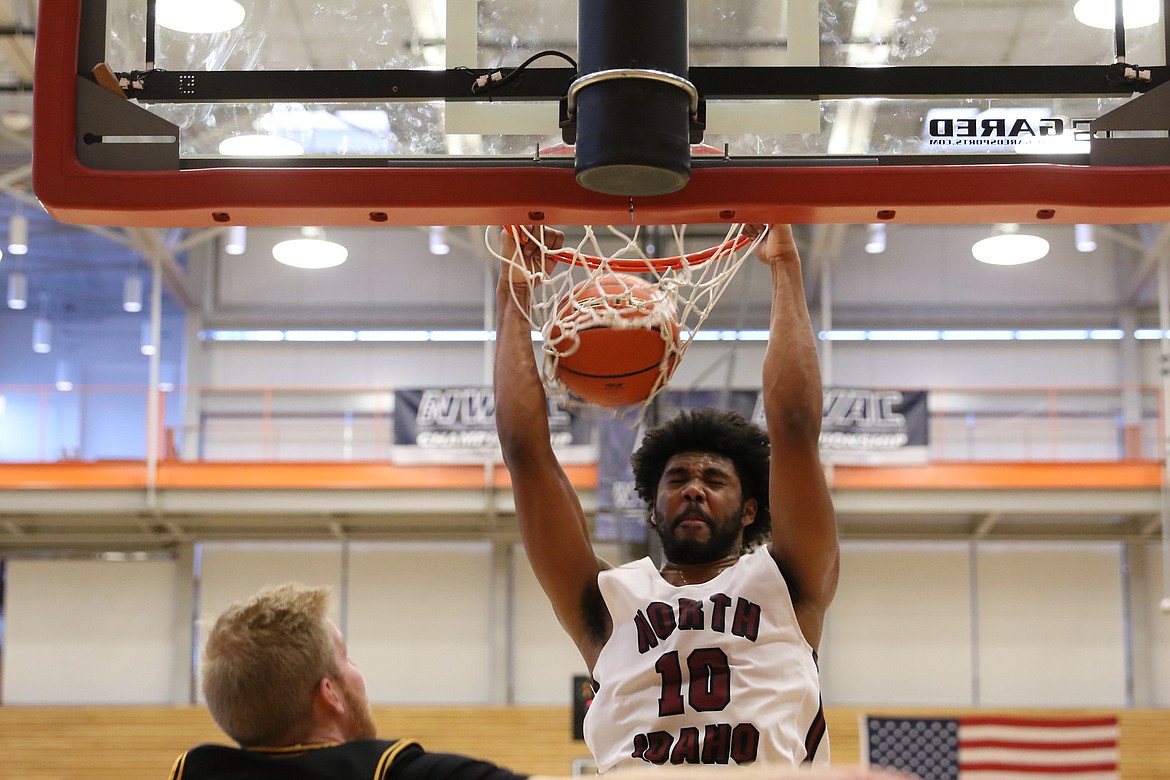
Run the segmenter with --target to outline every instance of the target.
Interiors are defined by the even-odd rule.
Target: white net
[[[705,234],[702,249],[687,249],[687,225],[644,227],[584,226],[582,235],[561,249],[548,249],[542,238],[543,230],[512,225],[518,249],[513,257],[503,257],[498,248],[498,231],[489,228],[484,239],[491,255],[523,273],[531,292],[530,325],[541,334],[543,346],[542,378],[549,391],[561,404],[578,405],[598,402],[580,398],[566,382],[560,366],[579,353],[582,333],[595,328],[639,328],[656,332],[663,342],[660,361],[644,383],[631,391],[643,409],[666,386],[684,354],[740,266],[764,237],[764,232],[752,236],[743,224],[730,224],[721,238]],[[539,245],[543,262],[531,270],[521,257],[519,247],[528,242]]]

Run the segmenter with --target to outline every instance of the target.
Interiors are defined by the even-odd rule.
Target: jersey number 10
[[[688,655],[686,662],[689,681],[686,692],[690,707],[697,711],[721,711],[730,703],[731,695],[730,668],[726,654],[720,648],[697,648]],[[661,694],[659,701],[659,716],[683,714],[685,707],[683,688],[683,674],[678,651],[671,651],[661,656],[654,665],[662,679]]]

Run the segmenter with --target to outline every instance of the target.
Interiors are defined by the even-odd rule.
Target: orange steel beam
[[[993,462],[977,463],[941,462],[920,466],[834,467],[833,486],[838,489],[963,489],[978,488],[999,489],[1044,488],[1085,489],[1158,488],[1162,480],[1162,463],[1142,460],[1100,462]]]
[[[158,465],[158,489],[300,489],[341,490],[384,489],[482,489],[489,479],[486,468],[479,465],[409,466],[367,462],[348,463],[338,462],[163,462]],[[1011,462],[977,463],[939,462],[918,466],[835,466],[832,471],[833,488],[840,490],[1004,488],[1098,489],[1158,488],[1162,480],[1162,463],[1150,459],[1109,462]],[[146,487],[146,464],[142,461],[116,461],[4,464],[0,469],[0,489],[129,489]],[[574,488],[589,489],[597,487],[597,467],[591,464],[564,467]],[[490,477],[492,488],[509,488],[511,475],[502,465],[495,466]]]
[[[156,488],[163,489],[329,489],[333,490],[392,489],[482,489],[488,479],[487,468],[477,465],[411,466],[366,462],[165,462],[159,462]],[[147,487],[145,461],[108,461],[86,462],[65,461],[50,463],[21,463],[0,465],[0,489],[132,489]],[[595,465],[569,465],[564,468],[574,487],[584,489],[596,487],[597,470]],[[500,465],[493,469],[491,483],[493,487],[506,488],[511,485],[507,469]]]

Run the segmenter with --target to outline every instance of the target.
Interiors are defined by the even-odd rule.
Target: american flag
[[[911,772],[924,780],[1040,780],[1044,778],[1067,780],[1118,780],[1118,726],[1117,717],[1040,718],[1023,717],[979,716],[951,718],[921,718],[864,716],[861,733],[863,758],[869,765]]]

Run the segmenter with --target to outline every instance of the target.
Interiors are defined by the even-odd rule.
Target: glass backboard
[[[38,30],[34,185],[47,210],[64,221],[135,225],[314,224],[674,223],[785,220],[795,222],[1164,222],[1170,213],[1170,96],[1167,91],[1165,0],[1154,0],[1150,10],[1125,0],[1125,26],[1112,19],[1113,0],[1100,0],[1108,14],[1093,27],[1084,0],[1044,0],[972,3],[961,0],[713,0],[663,3],[687,18],[686,80],[698,98],[690,129],[694,149],[687,186],[668,194],[634,198],[589,191],[575,181],[572,94],[579,83],[578,6],[575,0],[213,0],[192,4],[206,17],[214,6],[239,7],[238,24],[216,32],[182,31],[163,0],[63,0],[43,6]],[[658,25],[640,20],[637,34],[653,40]]]

